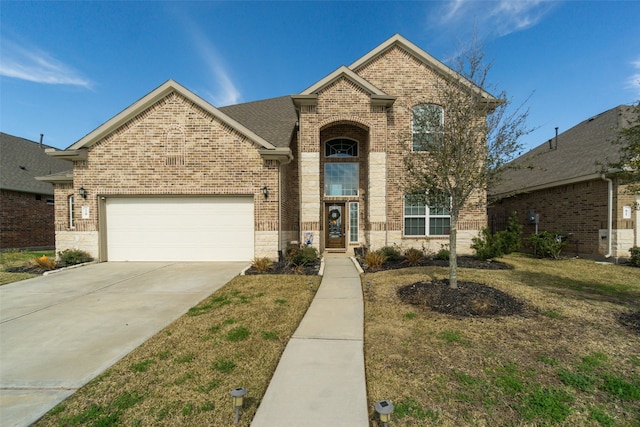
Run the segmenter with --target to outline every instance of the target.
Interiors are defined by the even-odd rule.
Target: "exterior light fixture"
[[[78,191],[80,196],[84,199],[87,199],[88,192],[87,191],[84,187],[80,187]]]
[[[243,405],[244,397],[247,393],[247,390],[241,387],[237,387],[239,388],[231,389],[230,393],[232,397],[235,411],[235,424],[239,424],[240,409]]]
[[[386,400],[382,400],[375,403],[374,407],[377,413],[379,414],[380,420],[383,424],[386,427],[391,418],[391,415],[394,409],[392,402]]]
[[[267,186],[266,185],[262,188],[262,192],[263,194],[265,199],[267,199],[269,195],[269,190]]]

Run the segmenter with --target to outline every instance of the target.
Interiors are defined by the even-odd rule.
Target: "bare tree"
[[[525,123],[529,113],[523,104],[514,109],[504,90],[497,96],[490,96],[487,78],[492,64],[486,64],[483,49],[475,41],[457,57],[451,72],[442,73],[431,94],[427,94],[423,104],[412,107],[413,123],[411,134],[400,136],[407,148],[404,157],[406,172],[405,192],[410,195],[411,203],[422,203],[437,210],[447,210],[450,216],[449,245],[449,283],[451,288],[457,288],[457,232],[458,220],[463,209],[478,206],[486,207],[486,187],[498,181],[500,174],[521,149],[519,138],[531,131]]]
[[[615,143],[621,145],[620,152],[620,157],[618,161],[613,163],[609,163],[608,167],[616,171],[612,174],[620,179],[622,184],[628,184],[627,191],[632,194],[636,194],[640,193],[640,100],[636,104],[631,107],[630,115],[630,119],[625,127],[620,131]],[[635,207],[640,209],[640,205]]]

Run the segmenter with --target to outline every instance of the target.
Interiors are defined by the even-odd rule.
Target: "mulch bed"
[[[449,261],[440,259],[423,258],[418,264],[410,265],[405,258],[394,261],[386,261],[380,268],[374,269],[369,268],[362,258],[358,258],[358,261],[365,272],[372,272],[390,270],[412,267],[432,266],[445,267],[449,267]],[[458,256],[457,261],[458,267],[463,268],[485,269],[492,270],[499,270],[510,269],[511,267],[499,261],[487,260],[480,260],[470,256]]]
[[[5,272],[14,273],[26,273],[38,275],[42,275],[47,271],[53,271],[49,270],[36,266],[18,266],[16,267],[8,267],[4,269]],[[53,270],[58,269],[65,267],[64,265],[56,266],[57,267]]]
[[[319,271],[320,267],[320,262],[307,266],[295,266],[285,262],[278,262],[273,264],[271,268],[266,271],[260,272],[255,267],[251,267],[245,271],[245,275],[272,274],[283,274],[306,275],[317,275]]]
[[[430,309],[437,312],[455,316],[468,317],[474,316],[481,317],[508,316],[526,313],[525,304],[510,295],[489,286],[473,282],[458,281],[458,289],[450,289],[448,280],[431,282],[417,282],[400,288],[397,293],[401,300],[405,303],[418,306],[424,309]]]
[[[639,311],[628,313],[623,313],[619,315],[618,320],[620,323],[633,331],[638,334],[640,334],[640,309]]]

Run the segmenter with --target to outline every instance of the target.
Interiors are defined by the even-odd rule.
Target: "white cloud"
[[[453,31],[458,32],[476,28],[481,39],[500,37],[535,26],[557,3],[543,0],[505,0],[487,1],[465,0],[449,0],[431,16],[431,24],[441,27],[446,27]]]
[[[210,90],[206,91],[206,96],[211,99],[213,104],[218,107],[235,104],[241,102],[241,95],[230,77],[223,60],[216,50],[214,46],[207,37],[206,37],[195,23],[190,21],[185,27],[188,28],[189,33],[193,40],[196,49],[211,72],[214,77],[214,83],[217,90]]]
[[[626,87],[634,92],[634,96],[636,96],[640,101],[640,59],[638,59],[634,61],[633,60],[632,64],[635,71],[627,80]]]
[[[9,40],[4,37],[2,41],[2,55],[0,63],[0,75],[8,77],[39,83],[48,84],[71,85],[92,88],[92,82],[88,79],[84,77],[77,71],[55,58],[51,55],[37,48],[22,46]]]

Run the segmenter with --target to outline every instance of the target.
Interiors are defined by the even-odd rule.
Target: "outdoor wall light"
[[[240,409],[243,405],[244,397],[247,393],[247,390],[241,387],[237,387],[239,388],[231,389],[230,393],[233,399],[233,403],[235,411],[235,424],[239,424]]]
[[[383,424],[386,427],[391,418],[391,415],[394,409],[393,405],[390,401],[386,400],[382,400],[375,403],[374,407],[377,413],[379,414],[380,420]]]
[[[78,191],[80,196],[84,199],[87,199],[88,192],[87,191],[84,187],[80,187]]]
[[[269,195],[269,190],[267,186],[266,185],[262,188],[262,192],[263,194],[265,199],[267,199]]]

